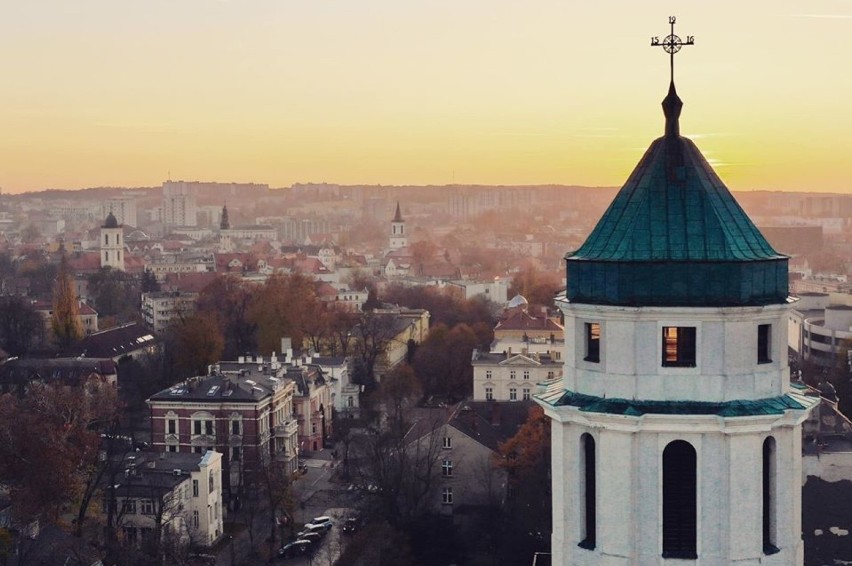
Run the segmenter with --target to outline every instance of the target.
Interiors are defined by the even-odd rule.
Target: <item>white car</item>
[[[328,516],[320,516],[312,519],[309,523],[305,525],[306,529],[309,525],[316,526],[323,526],[329,529],[332,527],[333,523],[332,518]]]

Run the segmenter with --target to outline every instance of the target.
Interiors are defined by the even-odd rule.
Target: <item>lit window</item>
[[[517,400],[517,389],[515,388],[510,388],[509,393],[509,401],[513,401]]]
[[[771,363],[771,324],[763,324],[758,326],[758,334],[757,355],[759,364]]]
[[[599,363],[600,359],[600,323],[585,323],[585,355],[584,360],[588,362]]]
[[[672,367],[695,367],[696,363],[696,327],[664,327],[662,331],[663,342],[662,347],[662,362],[663,366]]]
[[[452,487],[445,487],[442,491],[442,503],[450,505],[453,504],[453,492]]]
[[[451,477],[453,474],[453,464],[451,460],[445,459],[442,463],[442,477]]]

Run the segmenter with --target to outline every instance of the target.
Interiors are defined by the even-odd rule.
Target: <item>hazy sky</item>
[[[623,0],[0,0],[0,184],[6,193],[45,188],[158,185],[171,173],[172,179],[265,182],[273,186],[322,181],[347,184],[554,183],[620,186],[652,139],[662,134],[663,120],[659,104],[668,86],[668,57],[650,44],[651,35],[666,36],[668,15],[678,16],[677,34],[696,38],[676,59],[676,83],[684,104],[681,133],[695,139],[730,188],[847,191],[852,185],[852,0],[647,1]]]

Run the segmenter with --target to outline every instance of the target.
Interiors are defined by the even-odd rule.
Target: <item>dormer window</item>
[[[662,330],[662,365],[665,367],[696,367],[696,327],[664,327]]]

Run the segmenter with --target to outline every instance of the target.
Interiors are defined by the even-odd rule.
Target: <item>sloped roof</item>
[[[781,303],[787,296],[787,257],[775,251],[748,217],[692,141],[678,135],[677,119],[681,102],[672,86],[663,104],[667,120],[666,135],[654,141],[585,242],[577,251],[567,254],[568,299],[574,302],[639,306],[728,306]]]
[[[88,335],[70,350],[70,354],[76,356],[83,356],[97,358],[114,358],[142,350],[155,344],[156,340],[150,330],[143,325],[134,322]]]

